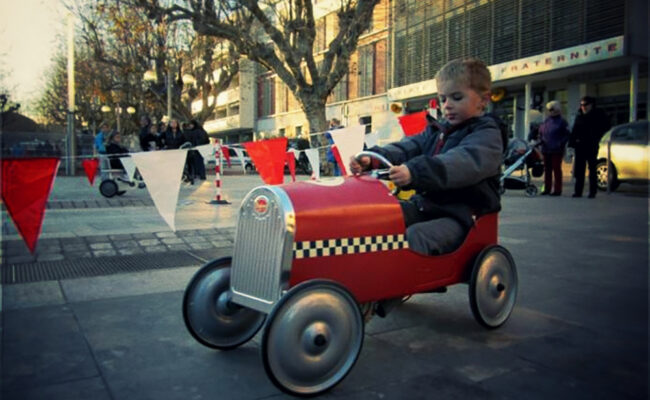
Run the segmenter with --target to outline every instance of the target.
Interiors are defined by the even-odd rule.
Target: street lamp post
[[[167,100],[167,120],[171,121],[172,117],[173,81],[173,71],[175,67],[174,65],[169,65],[166,69],[166,84]],[[157,74],[152,70],[148,70],[144,73],[143,80],[152,82],[157,80]],[[196,81],[194,77],[190,74],[184,74],[181,79],[184,84],[194,84]]]

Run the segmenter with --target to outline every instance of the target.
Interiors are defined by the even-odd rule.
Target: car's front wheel
[[[237,305],[231,301],[230,281],[231,263],[230,257],[210,261],[200,268],[192,278],[185,291],[183,301],[183,315],[186,326],[193,337],[202,344],[208,347],[223,350],[233,349],[245,343],[255,336],[264,323],[266,315],[251,309]]]
[[[597,185],[599,190],[603,191],[607,191],[608,177],[608,164],[606,160],[602,160],[597,163],[596,172],[597,170]],[[615,167],[610,163],[612,167],[611,176],[610,190],[615,191],[618,187],[620,183],[617,177],[617,172]]]

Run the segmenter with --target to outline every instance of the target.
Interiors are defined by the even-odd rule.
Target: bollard
[[[207,204],[231,204],[226,199],[222,199],[221,192],[221,162],[222,164],[221,153],[222,148],[220,142],[218,143],[215,142],[215,187],[216,191],[215,198]]]

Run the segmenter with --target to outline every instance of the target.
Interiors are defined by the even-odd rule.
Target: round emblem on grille
[[[255,198],[253,202],[253,206],[255,213],[259,216],[263,216],[268,212],[269,204],[269,198],[263,195],[260,195]]]

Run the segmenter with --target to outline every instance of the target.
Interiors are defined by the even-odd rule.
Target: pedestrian
[[[193,119],[188,124],[188,131],[185,132],[186,138],[191,142],[193,147],[204,145],[210,143],[209,136],[202,126],[197,122],[199,121]],[[192,170],[192,175],[197,176],[202,180],[206,179],[205,163],[203,158],[197,150],[190,150],[188,153],[188,162]]]
[[[146,115],[143,115],[140,119],[140,123],[139,140],[140,147],[142,151],[149,151],[153,149],[151,144],[156,142],[156,137],[151,132],[151,127],[152,123],[150,118]]]
[[[569,137],[569,131],[567,122],[563,119],[561,114],[560,103],[554,100],[547,103],[546,108],[548,115],[539,128],[539,138],[541,141],[542,151],[544,162],[544,189],[540,195],[561,196],[562,188],[562,162],[566,145]]]
[[[597,191],[597,155],[600,141],[606,131],[610,129],[610,120],[603,110],[596,107],[596,98],[589,96],[584,96],[580,102],[580,109],[577,114],[569,140],[568,147],[575,149],[574,167],[575,185],[572,197],[582,197],[585,177],[585,168],[588,164],[589,178],[589,198],[595,198]]]
[[[475,217],[500,211],[499,179],[507,131],[500,128],[493,117],[484,115],[484,111],[488,103],[491,84],[490,72],[482,61],[473,58],[449,61],[436,75],[439,99],[446,122],[440,126],[443,130],[430,123],[421,134],[404,138],[400,141],[383,147],[375,146],[368,150],[384,155],[394,166],[389,169],[389,179],[399,187],[408,190],[414,189],[416,193],[410,199],[400,201],[406,227],[406,235],[410,248],[419,253],[432,255],[448,253],[458,248],[475,222]],[[363,156],[358,160],[350,159],[350,170],[355,174],[370,168],[371,158]]]
[[[110,132],[110,126],[106,123],[102,123],[99,130],[94,139],[94,147],[96,151],[100,154],[106,154],[106,140]]]
[[[187,141],[187,140],[179,124],[179,120],[173,119],[169,121],[169,123],[165,135],[165,149],[177,149]]]
[[[329,130],[325,135],[326,138],[330,146],[327,151],[326,158],[331,167],[333,172],[333,176],[341,176],[341,171],[337,159],[336,154],[338,150],[335,145],[332,137],[329,131],[339,129],[342,129],[343,127],[340,122],[340,120],[336,118],[332,118],[329,123]]]

